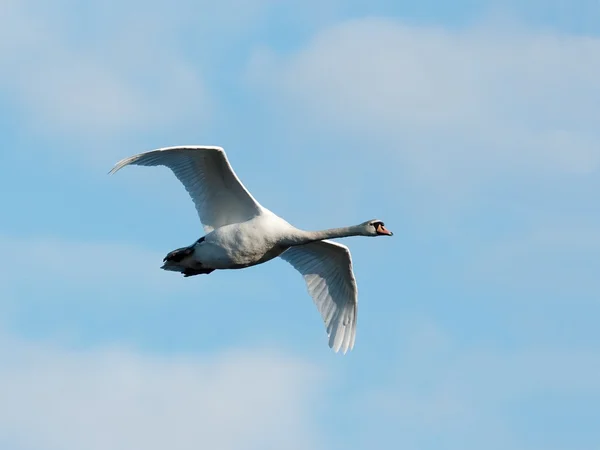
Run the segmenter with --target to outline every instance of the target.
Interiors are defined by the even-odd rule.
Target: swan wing
[[[303,275],[309,293],[313,299],[324,322],[329,338],[329,346],[337,353],[340,349],[344,354],[354,346],[356,332],[357,312],[357,288],[352,266],[351,254],[347,246],[324,240],[290,248],[279,256],[289,263]]]
[[[223,149],[219,147],[197,146],[179,146],[163,148],[143,153],[126,158],[117,163],[110,173],[114,173],[128,165],[153,166],[165,166],[172,170],[192,198],[201,221],[207,233],[214,229],[228,224],[244,222],[260,214],[263,210],[262,206],[257,202],[243,185],[233,170]]]

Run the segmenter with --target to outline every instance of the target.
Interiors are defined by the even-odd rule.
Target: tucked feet
[[[182,272],[185,278],[186,277],[203,274],[209,274],[215,270],[216,269],[197,269],[187,268],[182,271]]]

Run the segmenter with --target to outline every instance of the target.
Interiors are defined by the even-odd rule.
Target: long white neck
[[[339,238],[364,235],[364,227],[360,225],[356,225],[354,226],[335,228],[317,231],[312,231],[296,230],[296,232],[291,235],[286,237],[284,241],[286,245],[294,246],[307,244],[311,242],[327,239]]]

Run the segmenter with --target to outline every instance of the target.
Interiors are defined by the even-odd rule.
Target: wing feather
[[[351,254],[346,246],[330,241],[319,241],[304,245],[291,247],[280,256],[302,274],[310,294],[324,322],[329,338],[329,346],[337,353],[340,349],[344,354],[354,346],[356,332],[357,314],[357,288],[352,266]]]
[[[153,166],[166,166],[171,170],[183,185],[195,204],[196,209],[206,232],[227,224],[244,222],[258,215],[263,211],[263,207],[257,202],[243,185],[233,170],[223,149],[219,147],[193,146],[179,146],[162,148],[132,156],[119,161],[109,173],[114,173],[128,165]]]

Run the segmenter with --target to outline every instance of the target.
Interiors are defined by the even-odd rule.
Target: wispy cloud
[[[18,2],[10,0],[2,4],[0,18],[0,61],[5,69],[0,76],[2,87],[14,102],[35,119],[35,126],[47,132],[57,132],[75,136],[97,136],[107,133],[161,126],[172,126],[182,121],[197,123],[209,117],[211,102],[201,75],[198,71],[159,29],[160,21],[144,8],[127,7],[117,14],[127,20],[109,20],[92,6],[90,12],[98,17],[95,26],[86,27],[85,15],[73,5],[66,9],[57,9],[40,14],[45,9],[34,1]],[[165,19],[163,32],[170,31],[169,23]]]
[[[0,338],[0,442],[11,448],[78,450],[84,448],[92,450],[145,448],[149,450],[213,448],[238,450],[267,448],[292,449],[319,448],[318,429],[313,419],[315,402],[319,393],[318,382],[322,375],[310,364],[267,350],[239,350],[211,356],[152,356],[125,349],[113,348],[74,351],[47,344],[31,344],[3,334]]]
[[[551,175],[564,174],[579,175],[596,171],[600,163],[600,151],[595,143],[599,137],[595,119],[599,114],[600,96],[596,74],[600,72],[600,39],[521,29],[517,26],[490,24],[464,29],[409,26],[395,20],[370,18],[346,22],[322,30],[293,55],[278,55],[267,48],[255,53],[248,74],[280,109],[310,122],[317,129],[350,136],[345,140],[359,139],[362,144],[396,155],[408,176],[427,181],[442,180],[460,184],[466,179],[483,181],[499,173],[511,173]],[[301,113],[291,113],[300,106],[305,110]]]
[[[597,401],[600,397],[600,360],[595,346],[576,349],[567,347],[537,346],[528,345],[509,349],[504,342],[461,342],[433,322],[415,324],[403,348],[401,366],[388,376],[389,382],[371,390],[364,398],[363,411],[365,418],[377,414],[379,419],[364,425],[383,442],[392,438],[390,428],[393,423],[393,434],[398,437],[398,443],[408,448],[438,448],[441,440],[446,448],[469,449],[482,447],[498,449],[562,448],[569,443],[563,439],[570,435],[570,448],[589,448],[586,444],[600,438],[598,431],[578,424],[584,424],[598,413]],[[546,418],[545,433],[534,432],[531,423],[533,417]]]
[[[133,0],[122,4],[68,0],[0,1],[0,95],[6,104],[6,152],[2,153],[5,213],[0,247],[0,447],[39,450],[166,448],[284,449],[332,447],[342,448],[587,450],[600,440],[597,423],[600,396],[597,317],[599,304],[597,190],[598,186],[599,39],[500,23],[466,26],[465,5],[420,4],[414,15],[398,2],[283,5],[279,2],[201,1]],[[356,351],[344,358],[332,358],[321,323],[298,274],[283,262],[187,279],[159,270],[165,252],[199,238],[201,231],[194,208],[180,183],[166,168],[136,168],[111,178],[104,175],[121,156],[183,141],[224,145],[239,176],[260,201],[298,226],[313,229],[381,217],[397,235],[391,240],[350,239],[362,305]],[[88,171],[68,153],[102,162]],[[349,20],[376,10],[390,17]],[[247,73],[242,70],[258,42],[266,46],[253,54]],[[446,198],[454,193],[464,202],[459,209]],[[431,16],[436,23],[453,25],[417,25]]]

